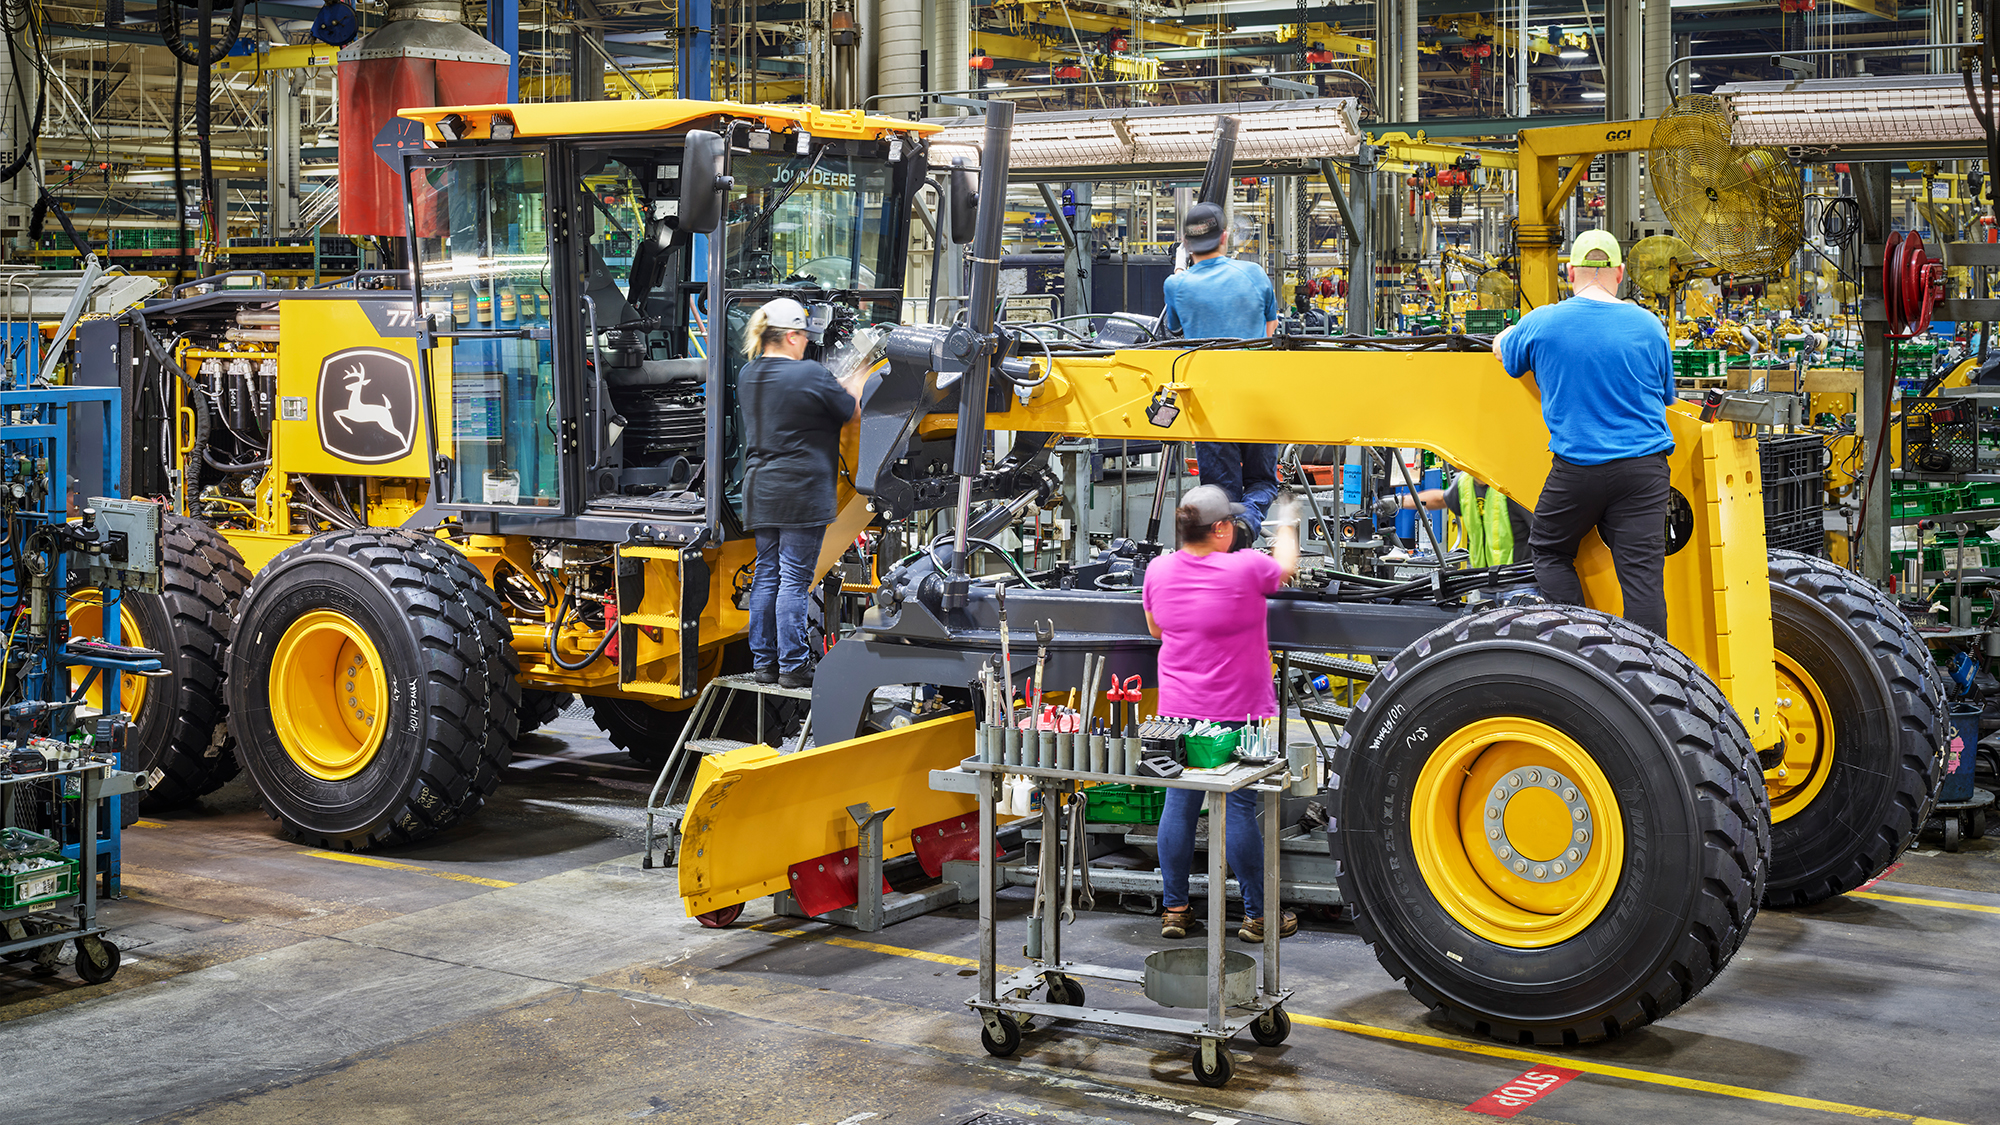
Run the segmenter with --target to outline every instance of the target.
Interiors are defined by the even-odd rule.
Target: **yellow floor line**
[[[144,819],[138,819],[133,823],[132,827],[150,829],[155,829],[165,827],[162,822]]]
[[[2000,915],[2000,906],[1962,903],[1949,901],[1883,894],[1876,892],[1855,890],[1847,892],[1845,897],[1866,899],[1898,903],[1977,912]]]
[[[380,868],[421,874],[433,877],[497,888],[509,888],[516,883],[475,876],[442,871],[367,856],[338,853],[320,850],[308,849],[298,853],[306,856]]]
[[[1605,1064],[1573,1056],[1539,1053],[1501,1045],[1471,1042],[1298,1014],[1294,1009],[1290,1017],[1297,1023],[1374,1038],[1466,1053],[1560,1067],[1620,1079],[1851,1116],[1909,1122],[1913,1125],[1957,1125],[1948,1121],[1909,1114]],[[793,929],[759,931],[777,936],[813,941],[825,944],[955,966],[978,967],[978,960]],[[1004,974],[1016,971],[1012,966],[996,966]]]

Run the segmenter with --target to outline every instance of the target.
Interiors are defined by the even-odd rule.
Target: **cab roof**
[[[493,118],[512,119],[517,138],[665,132],[718,116],[754,121],[774,131],[802,128],[813,136],[834,139],[877,139],[891,132],[925,135],[939,132],[942,126],[892,117],[867,115],[858,110],[824,110],[811,105],[783,104],[746,105],[741,103],[677,99],[505,104],[401,109],[397,115],[424,123],[427,140],[434,142],[445,140],[436,123],[455,113],[468,123],[460,139],[489,139]]]

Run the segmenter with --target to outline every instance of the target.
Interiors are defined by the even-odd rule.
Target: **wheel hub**
[[[1814,678],[1793,658],[1782,652],[1775,653],[1777,696],[1773,710],[1782,740],[1782,758],[1777,766],[1764,774],[1774,823],[1782,822],[1805,808],[1821,793],[1830,775],[1835,751],[1835,734],[1829,704]]]
[[[1513,771],[1491,790],[1484,805],[1488,845],[1496,859],[1518,877],[1539,883],[1553,883],[1564,879],[1587,858],[1591,846],[1592,816],[1579,785],[1554,768],[1543,766]]]
[[[1544,948],[1578,935],[1600,916],[1613,898],[1623,865],[1624,831],[1617,794],[1594,756],[1567,733],[1525,716],[1478,720],[1442,738],[1420,770],[1412,796],[1410,840],[1419,871],[1439,905],[1466,930],[1495,944],[1522,949]]]
[[[364,628],[343,614],[322,609],[303,615],[286,629],[275,650],[269,692],[274,727],[288,755],[301,770],[320,780],[337,781],[356,775],[372,761],[386,733],[375,721],[387,697],[387,683],[379,653]]]

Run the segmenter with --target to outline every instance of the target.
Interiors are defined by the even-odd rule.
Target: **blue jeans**
[[[1277,476],[1277,446],[1265,444],[1196,442],[1196,453],[1200,483],[1222,487],[1232,500],[1245,504],[1244,518],[1251,528],[1253,538],[1261,533],[1261,525],[1269,506],[1280,492]]]
[[[1189,904],[1188,878],[1194,852],[1194,836],[1204,794],[1195,790],[1168,788],[1157,837],[1160,869],[1163,877],[1163,905],[1168,908],[1183,908]],[[1258,826],[1259,794],[1246,790],[1226,795],[1226,858],[1229,871],[1239,882],[1246,918],[1263,918],[1263,851]]]
[[[814,582],[814,571],[825,528],[760,528],[754,532],[758,550],[747,606],[749,617],[749,640],[755,668],[775,667],[790,673],[810,667],[814,659],[812,639],[807,628],[809,592]]]

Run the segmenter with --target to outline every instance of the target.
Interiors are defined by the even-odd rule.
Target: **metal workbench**
[[[1208,1087],[1225,1085],[1234,1070],[1226,1043],[1247,1026],[1260,1044],[1274,1047],[1288,1036],[1291,1021],[1281,1006],[1291,993],[1281,988],[1279,951],[1278,804],[1287,769],[1284,759],[1262,765],[1232,764],[1221,769],[1190,771],[1175,779],[1038,768],[967,760],[959,769],[970,774],[979,809],[979,993],[966,1003],[982,1017],[982,1043],[989,1054],[1012,1056],[1034,1017],[1080,1024],[1148,1031],[1186,1037],[1195,1042],[1195,1078]],[[1077,978],[1144,983],[1145,971],[1081,963],[1064,958],[1062,951],[1062,911],[1047,904],[1040,917],[1039,954],[1024,968],[1000,980],[997,959],[996,788],[1001,774],[1029,777],[1042,792],[1041,870],[1052,876],[1062,863],[1063,798],[1075,798],[1078,784],[1102,782],[1197,790],[1209,794],[1208,888],[1223,887],[1227,832],[1226,795],[1251,787],[1262,793],[1266,922],[1260,979],[1254,997],[1233,1007],[1224,998],[1225,895],[1208,894],[1206,1018],[1192,1019],[1088,1006]],[[1037,989],[1045,989],[1045,1000],[1030,999]]]
[[[80,866],[76,893],[60,899],[0,911],[0,957],[33,953],[38,972],[54,972],[56,950],[65,940],[77,943],[77,974],[88,983],[102,983],[114,977],[121,961],[118,947],[100,936],[107,931],[97,920],[99,893],[98,810],[103,798],[144,791],[146,775],[118,769],[108,761],[82,758],[41,772],[0,777],[0,827],[11,827],[15,793],[19,786],[34,784],[66,786],[73,778],[77,784],[81,828],[77,859]]]

